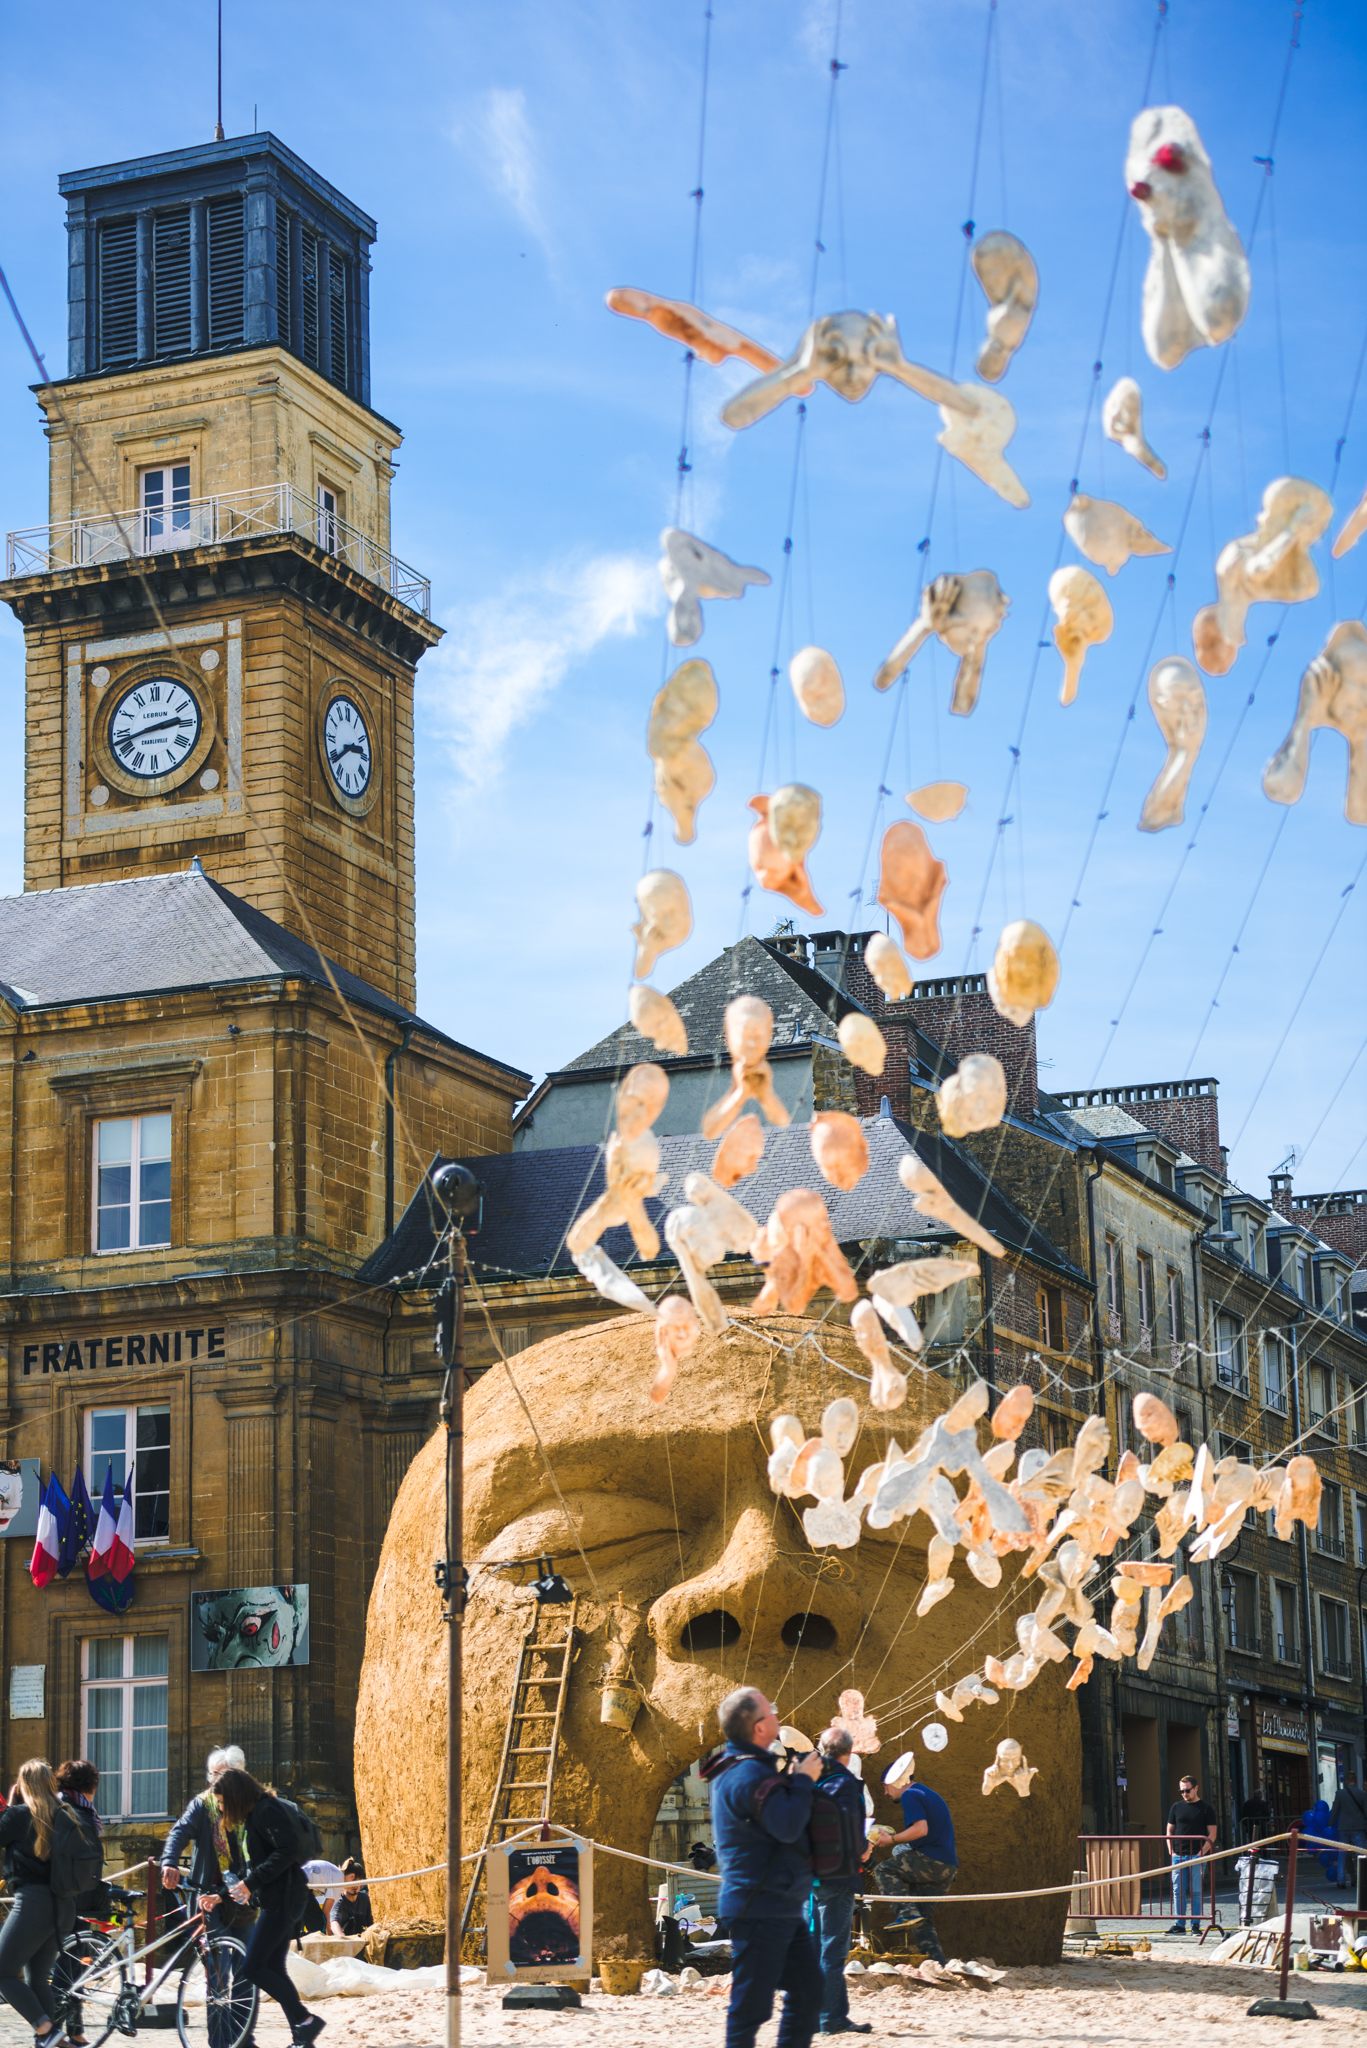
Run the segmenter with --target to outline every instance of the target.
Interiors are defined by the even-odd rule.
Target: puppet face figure
[[[574,1624],[581,1650],[572,1667],[555,1778],[556,1819],[601,1840],[644,1854],[664,1791],[717,1737],[716,1706],[740,1682],[757,1685],[810,1737],[827,1724],[843,1690],[865,1686],[890,1756],[905,1748],[916,1714],[887,1704],[923,1691],[927,1674],[944,1664],[946,1684],[971,1660],[960,1648],[1000,1598],[968,1579],[923,1622],[911,1617],[926,1571],[927,1521],[863,1533],[856,1549],[818,1556],[803,1537],[801,1503],[774,1497],[767,1474],[770,1418],[787,1409],[810,1428],[831,1400],[830,1369],[802,1337],[817,1332],[823,1350],[858,1372],[868,1370],[846,1329],[775,1317],[761,1327],[781,1350],[742,1324],[697,1343],[670,1402],[657,1408],[647,1397],[656,1362],[652,1323],[643,1315],[599,1323],[517,1354],[511,1369],[535,1416],[544,1458],[499,1366],[474,1385],[466,1403],[466,1554],[475,1564],[465,1625],[465,1792],[472,1812],[488,1807],[532,1594],[477,1562],[551,1555],[579,1598]],[[431,1576],[431,1527],[440,1526],[444,1441],[435,1436],[413,1464],[396,1505],[371,1600],[357,1742],[358,1794],[369,1869],[406,1869],[439,1859],[444,1819],[445,1630]],[[1014,1735],[1057,1761],[1056,1785],[1076,1785],[1080,1748],[1075,1711],[1053,1670],[1002,1707],[975,1707],[973,1728],[936,1761],[935,1787],[949,1800],[984,1890],[1017,1885],[1025,1845],[977,1796],[982,1773],[1011,1713]],[[892,1437],[910,1443],[944,1404],[948,1390],[917,1375],[901,1410],[882,1418],[859,1402],[863,1431],[852,1465],[883,1456]],[[1061,1923],[1067,1901],[991,1909],[993,1953],[1042,1956]],[[603,1923],[646,1936],[644,1892],[634,1867],[600,1855],[595,1864],[595,1898]],[[602,1725],[596,1681],[614,1628],[644,1702],[629,1734]],[[1034,1818],[1029,1865],[1067,1883],[1078,1817],[1063,1795]],[[434,1878],[413,1886],[395,1912],[438,1897]],[[985,1639],[1012,1647],[1009,1619]],[[987,1933],[965,1925],[964,1944],[986,1943]]]
[[[211,1595],[195,1604],[195,1632],[207,1645],[207,1670],[230,1670],[249,1667],[277,1667],[291,1665],[308,1640],[308,1588],[287,1586],[242,1588]]]

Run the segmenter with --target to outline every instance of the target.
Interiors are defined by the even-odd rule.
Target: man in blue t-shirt
[[[947,1892],[957,1874],[957,1854],[952,1817],[944,1799],[929,1787],[915,1781],[915,1755],[907,1751],[885,1774],[884,1787],[891,1796],[900,1797],[903,1828],[881,1837],[881,1845],[893,1851],[873,1873],[874,1886],[886,1895],[918,1899],[923,1903],[908,1906],[887,1924],[887,1929],[915,1929],[918,1944],[933,1960],[945,1960],[925,1895]]]

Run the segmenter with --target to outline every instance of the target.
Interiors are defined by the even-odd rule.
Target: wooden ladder
[[[521,1647],[505,1729],[503,1749],[483,1842],[473,1867],[461,1919],[461,1953],[482,1956],[485,1944],[488,1852],[496,1843],[551,1818],[553,1782],[573,1649],[577,1599],[567,1604],[537,1605],[530,1630]]]

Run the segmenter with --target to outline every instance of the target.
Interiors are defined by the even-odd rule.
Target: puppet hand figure
[[[907,1376],[894,1365],[876,1306],[869,1300],[860,1300],[851,1311],[851,1330],[862,1354],[871,1367],[870,1406],[878,1412],[887,1412],[904,1405],[907,1389]]]
[[[1161,481],[1166,479],[1167,467],[1148,444],[1143,431],[1142,396],[1139,385],[1133,378],[1123,377],[1118,380],[1105,400],[1102,411],[1102,432]]]
[[[1132,123],[1124,176],[1128,188],[1140,208],[1141,221],[1153,244],[1143,290],[1142,333],[1150,359],[1167,370],[1176,367],[1195,347],[1220,345],[1236,331],[1246,314],[1250,289],[1249,265],[1240,238],[1227,218],[1201,138],[1192,119],[1178,106],[1145,108]]]
[[[928,1166],[913,1153],[907,1152],[898,1162],[898,1177],[912,1197],[914,1208],[918,1213],[945,1223],[994,1257],[1004,1256],[1004,1246],[979,1221],[954,1200]]]
[[[1338,731],[1346,741],[1349,755],[1345,815],[1350,824],[1367,825],[1367,630],[1359,620],[1336,623],[1323,648],[1303,672],[1296,716],[1290,731],[1263,773],[1263,790],[1271,801],[1290,805],[1301,798],[1307,777],[1312,733],[1319,728]]]
[[[788,1125],[789,1113],[775,1091],[772,1071],[767,1058],[775,1025],[771,1009],[759,998],[747,995],[734,998],[727,1006],[724,1017],[724,1033],[732,1064],[732,1085],[727,1094],[705,1112],[701,1125],[702,1135],[710,1140],[720,1137],[739,1116],[747,1101],[754,1100],[772,1125]]]
[[[819,1289],[827,1286],[840,1301],[851,1302],[857,1297],[857,1281],[833,1236],[830,1219],[821,1195],[813,1190],[797,1188],[780,1195],[767,1222],[756,1236],[751,1253],[756,1262],[767,1269],[767,1277],[753,1305],[754,1314],[771,1314],[780,1309],[789,1314],[802,1315]]]
[[[742,598],[748,586],[768,586],[772,578],[762,569],[739,565],[717,549],[679,528],[666,528],[661,536],[660,576],[669,605],[667,631],[674,646],[692,646],[703,632],[702,599]]]
[[[1140,830],[1156,831],[1181,822],[1190,781],[1206,733],[1207,707],[1205,688],[1193,664],[1181,657],[1169,657],[1155,665],[1149,675],[1148,694],[1154,717],[1168,748],[1166,759],[1145,799],[1140,818]]]
[[[986,646],[1003,622],[1010,603],[992,570],[937,575],[923,592],[918,617],[874,676],[875,687],[885,691],[897,678],[932,634],[961,659],[954,679],[951,712],[967,716],[975,707],[980,689]]]

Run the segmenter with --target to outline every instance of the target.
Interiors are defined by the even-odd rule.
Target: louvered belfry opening
[[[268,133],[64,175],[60,182],[70,210],[70,375],[80,377],[253,346],[280,344],[365,405],[369,403],[368,270],[375,223]]]

